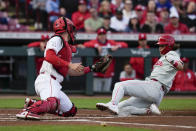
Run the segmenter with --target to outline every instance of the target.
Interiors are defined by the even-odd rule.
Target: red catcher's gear
[[[26,110],[32,112],[32,113],[40,115],[41,114],[48,113],[55,114],[57,109],[58,109],[60,103],[59,99],[58,99],[55,97],[50,97],[48,98],[46,99],[48,100],[40,100],[36,102],[27,108]]]
[[[77,111],[77,107],[74,107],[76,106],[72,103],[73,105],[72,107],[69,111],[65,112],[61,113],[63,114],[58,113],[57,115],[59,116],[68,117],[72,117],[76,115]]]
[[[157,44],[160,45],[166,45],[166,47],[161,51],[161,55],[162,53],[163,55],[167,53],[172,50],[175,43],[175,40],[172,36],[168,35],[163,35],[159,37],[158,42]]]
[[[54,36],[57,37],[57,36],[61,38],[62,40],[62,45],[63,43],[62,49],[56,54],[54,51],[50,50],[52,51],[47,50],[45,60],[51,63],[57,71],[59,73],[65,77],[67,75],[68,69],[68,65],[71,61],[72,56],[72,52],[75,52],[76,50],[77,49],[73,46],[69,44],[64,39],[64,38],[57,34]]]
[[[70,39],[68,43],[71,44],[73,44],[75,40],[75,36],[76,28],[72,21],[70,19],[63,17],[58,18],[56,21],[55,21],[53,25],[53,29],[56,34],[59,34],[67,31],[67,32],[69,35]]]

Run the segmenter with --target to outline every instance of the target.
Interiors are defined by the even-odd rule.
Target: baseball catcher
[[[80,63],[71,63],[72,53],[76,52],[76,49],[74,45],[75,37],[75,26],[72,21],[64,17],[61,17],[54,22],[53,29],[55,33],[52,37],[47,43],[46,48],[44,54],[44,60],[38,76],[35,81],[35,90],[38,96],[40,96],[41,100],[35,100],[28,98],[25,99],[25,108],[15,116],[18,118],[23,119],[35,119],[39,120],[41,115],[45,113],[49,113],[54,114],[65,117],[75,116],[77,112],[77,107],[71,101],[67,95],[61,90],[62,87],[60,83],[62,82],[64,78],[67,74],[71,76],[80,76],[88,73],[92,71],[99,72],[105,72],[112,58],[111,56],[106,56],[102,58],[96,63],[92,65],[85,67]]]

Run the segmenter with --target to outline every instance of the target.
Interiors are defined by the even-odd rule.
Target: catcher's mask
[[[168,35],[164,35],[160,36],[157,43],[156,44],[160,46],[165,45],[165,47],[160,53],[164,55],[165,54],[172,50],[174,46],[175,42],[175,40],[172,36]]]
[[[68,43],[70,44],[74,44],[76,32],[76,28],[72,21],[70,19],[63,17],[58,18],[56,21],[55,21],[53,25],[53,29],[56,34],[59,34],[67,31],[67,32],[69,35],[69,39]]]

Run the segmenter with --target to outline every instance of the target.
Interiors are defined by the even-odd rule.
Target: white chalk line
[[[78,117],[78,120],[75,116],[74,118],[76,119],[71,119],[67,120],[69,119],[59,120],[52,119],[50,120],[51,119],[45,120],[41,120],[39,121],[50,122],[84,122],[93,123],[97,123],[102,124],[100,123],[110,124],[125,125],[129,125],[142,126],[146,126],[153,127],[151,126],[160,127],[165,127],[180,128],[187,128],[191,129],[189,128],[195,129],[196,127],[194,126],[189,126],[177,125],[173,125],[157,124],[151,124],[137,123],[121,122],[104,121],[99,121],[90,119],[90,120],[87,118],[85,119],[81,117]],[[6,119],[6,122],[10,122],[13,121],[11,122],[17,121],[21,121],[16,118],[2,118],[4,119],[0,119],[0,121],[4,121],[4,123]]]
[[[192,126],[188,126],[176,125],[171,125],[157,124],[150,124],[138,123],[134,123],[120,122],[115,122],[109,121],[111,122],[105,121],[98,121],[94,120],[82,119],[78,119],[74,120],[50,120],[49,121],[53,121],[68,122],[87,122],[94,123],[98,123],[102,124],[100,123],[111,124],[124,125],[128,125],[143,126],[151,126],[164,127],[168,127],[183,128],[196,128],[196,127]],[[48,121],[48,120],[41,120],[44,121]]]

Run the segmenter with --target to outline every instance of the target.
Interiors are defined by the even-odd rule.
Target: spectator
[[[99,15],[100,17],[109,16],[109,17],[113,16],[113,11],[112,13],[110,2],[106,0],[104,0],[103,2],[102,0],[99,10]]]
[[[70,18],[71,19],[72,14],[78,10],[78,0],[60,0],[60,5],[61,9],[62,7],[66,9],[66,14],[67,18]]]
[[[185,58],[182,58],[183,63],[184,61],[184,69],[182,71],[178,71],[175,77],[172,88],[170,89],[173,91],[196,91],[196,78],[195,73],[191,70],[189,68],[189,59],[184,57]]]
[[[163,26],[160,24],[158,24],[157,19],[154,12],[148,12],[147,15],[146,21],[141,30],[143,31],[141,32],[148,33],[163,33],[164,31]]]
[[[36,13],[36,17],[35,28],[38,30],[47,30],[47,23],[46,25],[47,21],[47,17],[48,17],[46,10],[46,4],[47,0],[32,0],[31,5],[32,3],[33,9],[34,9]]]
[[[186,13],[185,7],[183,5],[183,0],[170,0],[172,1],[172,5],[173,5],[171,9],[170,8],[170,12],[172,12],[172,10],[176,10],[178,13],[180,17]],[[176,9],[173,9],[174,8]]]
[[[110,27],[119,32],[125,32],[126,28],[128,24],[128,20],[129,21],[126,17],[123,16],[122,11],[122,10],[117,9],[115,14],[116,15],[111,18],[111,23]]]
[[[128,47],[126,43],[122,42],[116,42],[112,40],[107,40],[107,33],[105,29],[103,28],[99,28],[97,32],[97,38],[94,40],[89,41],[84,43],[84,45],[78,45],[79,48],[84,48],[86,47],[91,48],[95,48],[97,49],[100,56],[103,56],[108,54],[109,52],[109,50],[114,51],[118,50],[120,48],[124,48]],[[101,73],[94,73],[93,89],[95,92],[99,92],[103,91],[106,92],[110,91],[111,84],[112,80],[112,78],[114,75],[114,70],[115,60],[113,60],[110,65],[105,74]],[[97,60],[96,58],[95,61]]]
[[[108,16],[104,16],[103,19],[103,28],[105,28],[107,32],[107,33],[116,32],[115,30],[110,27],[110,22],[111,24],[110,19],[110,17]]]
[[[87,5],[85,4],[87,4],[85,0],[79,0],[78,11],[73,13],[72,18],[72,20],[76,27],[78,31],[83,32],[84,30],[84,21],[90,17],[90,14],[87,9]]]
[[[164,27],[167,25],[168,25],[169,21],[169,11],[165,8],[164,7],[160,13],[160,16],[158,20],[160,24]]]
[[[47,35],[44,36],[43,34],[41,37],[41,40],[36,42],[31,42],[33,43],[28,44],[28,48],[37,47],[39,48],[41,52],[44,52],[48,39],[49,41],[49,36]],[[37,75],[38,75],[44,59],[44,57],[36,57],[35,61],[36,63],[36,71]]]
[[[170,22],[167,26],[166,25],[164,29],[165,33],[174,34],[180,34],[189,33],[188,27],[186,25],[179,22],[179,17],[178,13],[174,11],[175,12],[171,12],[170,17]]]
[[[85,31],[89,33],[94,32],[96,32],[98,28],[101,28],[99,27],[103,26],[103,19],[99,17],[95,8],[91,8],[90,10],[91,16],[92,17],[90,17],[84,21],[84,23]]]
[[[165,8],[169,10],[170,10],[170,9],[172,6],[171,2],[169,1],[171,0],[158,0],[156,3],[157,12],[159,12],[157,13],[161,12],[162,9]]]
[[[88,7],[88,9],[95,8],[97,10],[98,10],[100,5],[99,0],[89,0]]]
[[[148,3],[147,7],[143,12],[142,18],[145,23],[146,21],[148,11],[149,12],[154,12],[156,15],[156,4],[154,0],[149,0]],[[143,24],[144,24],[144,23],[143,22]],[[142,24],[142,26],[143,26],[143,25]]]
[[[149,0],[132,0],[133,4],[133,7],[136,7],[137,5],[141,5],[146,7],[148,3]]]
[[[131,64],[128,63],[124,65],[124,72],[123,70],[120,74],[120,81],[132,80],[136,78],[136,74],[134,69],[132,68]]]
[[[139,79],[143,79],[144,77],[144,58],[142,57],[131,57],[130,59],[130,63],[136,72],[136,78]],[[141,50],[145,49],[149,49],[149,45],[148,47],[147,42],[146,34],[142,33],[139,34],[138,45],[139,43],[138,49],[142,49]],[[153,66],[154,64],[158,60],[157,58],[153,58],[152,61]]]
[[[188,19],[187,26],[189,27],[189,31],[192,33],[196,32],[196,3],[192,1],[193,2],[189,2],[187,8],[187,15]]]
[[[0,12],[1,16],[0,14],[0,24],[7,25],[8,25],[8,19],[9,21],[7,12]]]
[[[9,19],[9,25],[8,23],[9,27],[9,30],[12,31],[29,31],[29,27],[24,25],[22,25],[20,24],[18,19],[14,18],[13,19]]]
[[[141,6],[143,5],[138,5],[135,7],[135,11],[137,15],[139,22],[141,26],[145,23],[146,18],[145,17],[145,7]]]
[[[60,14],[59,7],[60,7],[60,3],[59,0],[47,0],[46,6],[46,10],[48,14],[49,18],[49,25],[48,23],[49,27],[49,30],[52,30],[53,24],[56,19],[57,19]]]
[[[136,33],[140,32],[140,26],[137,15],[134,11],[131,15],[128,25],[126,29],[126,32],[129,32]]]
[[[132,9],[132,1],[130,0],[125,0],[125,3],[123,11],[123,16],[129,19],[130,19],[131,15],[134,11]]]
[[[156,4],[154,0],[149,0],[148,3],[147,8],[147,12],[152,12],[156,13]]]
[[[123,0],[111,0],[111,8],[114,13],[117,9],[121,10],[125,7],[124,6]]]

